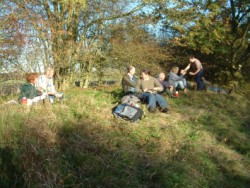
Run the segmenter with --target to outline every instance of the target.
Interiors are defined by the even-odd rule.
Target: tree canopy
[[[225,79],[235,79],[235,71],[241,66],[243,71],[248,69],[250,56],[249,37],[249,18],[250,8],[246,1],[240,0],[235,1],[231,0],[222,1],[218,0],[208,1],[195,0],[191,1],[161,0],[106,0],[102,1],[74,0],[26,0],[22,1],[14,0],[2,0],[0,39],[1,60],[0,65],[0,70],[11,71],[16,68],[25,71],[41,71],[48,66],[53,66],[56,71],[56,79],[59,87],[67,86],[75,80],[74,76],[83,83],[84,88],[88,86],[93,69],[100,73],[109,68],[121,68],[130,64],[135,64],[139,67],[150,66],[158,69],[167,67],[174,63],[182,66],[185,62],[187,55],[194,54],[214,69],[213,74],[227,72]]]

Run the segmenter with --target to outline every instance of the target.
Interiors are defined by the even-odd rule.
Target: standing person
[[[174,90],[173,86],[168,82],[170,81],[166,81],[165,78],[166,78],[165,73],[161,72],[160,72],[158,76],[158,81],[160,82],[164,89],[161,93],[162,94],[166,93],[168,95],[171,97],[174,97],[173,92],[173,88]]]
[[[131,66],[127,67],[127,73],[125,73],[122,79],[122,87],[125,94],[125,95],[132,94],[136,91],[135,90],[136,82],[134,76],[135,72],[135,68],[134,66]]]
[[[160,94],[156,93],[159,92],[163,91],[163,87],[155,77],[150,76],[150,71],[147,69],[143,69],[141,72],[141,78],[136,86],[136,92],[140,94],[138,94],[140,100],[148,104],[148,110],[151,112],[155,112],[156,110],[157,104],[160,108],[160,111],[164,113],[167,113],[169,109],[168,108],[167,109],[168,105],[164,98]]]
[[[190,62],[184,70],[185,72],[190,69],[191,69],[191,72],[188,73],[193,76],[194,76],[194,79],[197,85],[197,90],[203,90],[205,89],[204,86],[202,78],[204,74],[204,69],[201,63],[198,59],[193,56],[190,56],[189,59]]]
[[[175,91],[177,87],[178,88],[182,90],[184,90],[185,93],[186,91],[187,83],[185,77],[184,79],[184,75],[187,73],[185,71],[181,71],[181,75],[180,76],[178,75],[179,69],[178,67],[173,67],[169,74],[169,83],[173,86],[174,86]]]
[[[27,75],[26,78],[27,83],[23,84],[21,88],[20,94],[18,100],[20,103],[27,104],[29,106],[36,102],[37,102],[46,98],[46,95],[44,94],[35,87],[35,85],[37,82],[37,74],[33,73],[31,73]]]
[[[54,101],[55,97],[57,97],[61,99],[63,97],[63,93],[60,93],[56,92],[55,87],[53,82],[54,70],[53,68],[49,67],[46,70],[46,74],[44,75],[40,75],[38,78],[38,82],[37,87],[47,93],[49,100],[52,104]]]

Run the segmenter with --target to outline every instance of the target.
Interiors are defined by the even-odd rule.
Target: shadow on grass
[[[101,126],[92,124],[91,122],[86,121],[77,125],[64,126],[60,131],[58,135],[58,140],[60,140],[60,156],[62,156],[60,163],[62,171],[63,183],[65,186],[69,185],[89,187],[183,187],[187,186],[192,187],[230,187],[237,184],[243,187],[250,183],[250,179],[242,175],[238,175],[234,172],[230,172],[230,167],[226,170],[220,168],[220,164],[208,155],[204,154],[202,150],[198,150],[194,145],[188,143],[179,148],[178,152],[170,151],[163,156],[158,151],[160,148],[158,138],[151,138],[145,143],[141,145],[140,141],[143,137],[138,140],[133,140],[128,131],[123,129],[122,133],[119,129],[112,130],[102,128]]]
[[[94,125],[90,122],[86,121],[81,124],[73,126],[66,126],[62,128],[58,135],[61,141],[60,145],[62,158],[63,162],[60,164],[71,164],[66,166],[67,172],[65,172],[65,177],[67,177],[67,173],[72,175],[68,178],[65,179],[64,184],[67,185],[74,184],[75,186],[94,187],[136,187],[144,185],[163,187],[162,183],[158,181],[154,182],[150,176],[155,173],[155,169],[149,166],[150,160],[148,159],[136,149],[136,145],[133,145],[118,129],[118,132],[111,130],[109,132],[100,126]]]
[[[206,93],[196,92],[190,93],[192,94],[185,95],[178,101],[174,103],[182,108],[178,109],[183,115],[187,117],[191,124],[194,128],[208,131],[212,133],[217,139],[221,143],[223,143],[232,148],[232,147],[238,152],[244,155],[249,154],[250,148],[250,142],[249,144],[250,136],[250,106],[248,101],[239,96]],[[190,113],[195,113],[195,116]]]
[[[1,169],[4,169],[0,173],[1,180],[0,187],[12,187],[15,185],[22,187],[28,186],[33,187],[151,187],[246,187],[250,184],[249,173],[249,159],[244,159],[248,162],[243,162],[235,160],[228,151],[221,151],[220,147],[216,145],[212,145],[210,149],[205,150],[202,145],[192,140],[192,138],[183,140],[172,140],[166,137],[160,137],[170,129],[163,129],[161,133],[157,134],[157,124],[150,127],[124,124],[120,124],[116,121],[112,122],[107,126],[103,126],[94,120],[89,120],[80,110],[82,106],[74,112],[75,119],[67,122],[60,119],[63,125],[55,125],[52,128],[42,119],[38,121],[30,119],[31,126],[25,126],[15,139],[17,145],[16,149],[4,149],[0,150]],[[235,128],[230,132],[215,121],[212,116],[205,116],[198,120],[198,123],[202,123],[202,129],[206,130],[220,138],[222,143],[224,137],[233,137],[237,140],[232,144],[235,148],[239,142],[237,136],[234,132]],[[112,94],[115,100],[120,100],[122,95],[120,90],[106,91]],[[191,106],[197,110],[209,103]],[[185,104],[185,100],[190,101],[188,96],[182,100],[178,100],[181,105]],[[243,146],[249,141],[239,139]],[[103,97],[101,92],[96,94],[99,98]],[[182,138],[186,136],[185,133],[180,133]],[[68,113],[62,113],[62,118]],[[243,124],[245,125],[247,119],[244,119]],[[176,133],[173,127],[173,134],[178,134]],[[206,107],[213,109],[213,106]],[[221,104],[215,103],[216,106]]]
[[[203,125],[203,129],[209,131],[215,135],[218,141],[227,145],[232,148],[232,147],[238,152],[244,155],[250,154],[250,142],[249,144],[250,136],[250,118],[249,113],[250,109],[241,109],[237,108],[239,113],[239,110],[242,115],[242,117],[238,116],[232,117],[227,116],[221,112],[213,113],[207,114],[199,118],[199,122]],[[232,115],[233,116],[233,113],[231,113]]]
[[[23,187],[24,185],[24,181],[22,171],[20,170],[18,165],[14,164],[14,156],[13,156],[15,151],[9,147],[5,146],[7,147],[1,148],[0,149],[0,187]]]
[[[43,186],[44,187],[235,187],[233,185],[240,185],[237,187],[243,187],[250,183],[248,177],[235,173],[228,164],[228,168],[223,168],[222,161],[217,161],[213,158],[219,157],[207,154],[200,148],[190,142],[181,143],[179,146],[171,145],[172,148],[163,152],[164,142],[160,141],[160,137],[154,136],[149,128],[146,135],[140,135],[140,128],[119,127],[119,125],[114,125],[110,127],[104,127],[88,120],[82,120],[76,124],[70,122],[66,123],[57,130],[55,135],[51,134],[47,134],[39,126],[31,128],[26,127],[24,134],[19,134],[20,137],[16,138],[18,146],[16,150],[12,150],[7,148],[0,150],[1,172],[1,176],[0,187],[26,187],[27,185],[35,187]],[[225,153],[218,153],[223,156],[227,157]],[[142,126],[141,129],[146,130]]]

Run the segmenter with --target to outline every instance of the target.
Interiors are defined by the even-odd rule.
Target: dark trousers
[[[195,75],[194,79],[197,85],[197,90],[204,90],[205,89],[204,84],[202,78],[204,74],[204,69],[202,69],[197,73],[199,74]]]

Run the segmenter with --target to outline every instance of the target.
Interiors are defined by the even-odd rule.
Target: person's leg
[[[48,95],[49,100],[52,105],[54,102],[55,96],[53,95]]]
[[[171,89],[166,89],[164,93],[171,97],[173,96],[173,91],[169,90]]]
[[[213,86],[213,91],[221,94],[230,94],[232,91],[232,89],[225,89],[219,86]]]
[[[155,112],[156,106],[156,101],[154,95],[150,93],[143,93],[139,95],[139,99],[140,99],[142,103],[146,103],[148,106],[149,110],[153,112],[154,110]]]
[[[140,93],[138,96],[138,97],[141,101],[143,103],[149,103],[147,102],[148,100],[149,93]]]
[[[204,69],[201,69],[199,73],[195,76],[195,80],[197,84],[197,90],[204,90],[204,86],[202,78],[204,74]]]
[[[62,101],[64,97],[64,95],[61,91],[60,93],[56,93],[55,95],[56,99],[57,97],[59,101]]]
[[[186,84],[188,84],[185,78],[184,78],[180,81],[182,81],[185,88],[189,85]]]
[[[35,97],[32,99],[33,104],[34,103],[35,103],[42,100],[46,98],[46,95],[43,95]]]
[[[218,87],[218,91],[219,89],[218,93],[223,94],[227,94],[228,92],[222,88],[220,87]]]
[[[149,94],[148,97],[148,107],[150,111],[154,111],[156,107],[156,99],[154,94]]]
[[[218,93],[219,92],[219,88],[212,85],[208,87],[208,90],[214,92]]]
[[[157,94],[154,95],[157,105],[158,104],[159,105],[161,109],[167,108],[168,106],[167,102],[166,101],[161,95]]]
[[[177,84],[176,88],[180,88],[182,90],[185,88],[184,83],[181,81],[177,81],[176,84]]]

